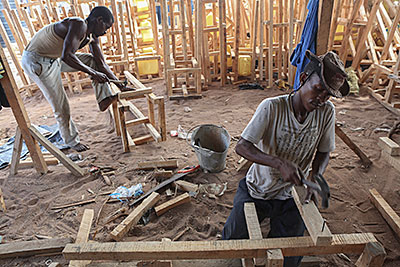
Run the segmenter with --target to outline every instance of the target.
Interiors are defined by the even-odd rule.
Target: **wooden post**
[[[355,266],[360,267],[379,267],[383,266],[384,261],[386,254],[384,247],[378,242],[371,242],[366,244],[363,252],[355,264]]]
[[[375,22],[376,14],[379,6],[382,0],[376,0],[373,6],[369,15],[368,22],[362,33],[361,37],[358,40],[357,52],[355,57],[353,58],[352,67],[355,70],[357,70],[361,61],[361,57],[362,53],[361,52],[364,48],[365,44],[365,40],[366,40],[372,26]]]
[[[234,79],[236,81],[238,80],[239,60],[239,55],[240,35],[240,10],[241,2],[240,0],[236,0],[235,5],[236,10],[235,17],[235,40],[234,53],[235,59],[233,63]]]
[[[254,81],[256,77],[256,73],[255,66],[257,54],[256,55],[257,45],[257,40],[259,20],[259,16],[260,0],[255,0],[254,7],[254,21],[252,27],[253,30],[251,34],[252,46],[251,68],[251,80]]]
[[[317,40],[317,50],[316,48],[317,55],[319,55],[323,54],[327,51],[329,38],[333,8],[334,0],[320,0],[319,3],[319,12]]]
[[[274,0],[269,0],[269,45],[268,49],[269,53],[268,64],[268,86],[270,89],[273,85],[273,31],[274,33],[273,26],[273,8]],[[293,0],[289,0],[291,1]]]
[[[226,84],[227,80],[227,54],[226,33],[226,5],[225,0],[218,0],[219,14],[219,40],[220,62],[220,67],[221,85],[223,86]]]
[[[2,75],[4,76],[0,81],[5,91],[8,100],[12,109],[15,118],[21,131],[22,137],[24,139],[30,153],[32,159],[34,163],[35,168],[38,172],[42,174],[47,173],[48,170],[42,154],[38,145],[35,140],[30,133],[29,126],[30,128],[30,121],[24,106],[23,102],[19,93],[18,88],[13,77],[12,76],[10,67],[5,56],[3,48],[0,47],[0,57],[6,72]],[[14,172],[17,170],[13,170]]]
[[[263,238],[255,206],[256,205],[252,202],[248,202],[244,203],[244,211],[248,233],[251,240],[258,239],[263,239]],[[265,258],[254,258],[254,264],[257,266],[261,265],[264,266],[265,264]]]

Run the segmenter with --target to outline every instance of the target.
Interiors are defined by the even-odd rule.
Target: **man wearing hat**
[[[265,99],[261,102],[251,120],[243,132],[236,148],[236,152],[243,157],[253,162],[245,177],[240,182],[234,200],[234,206],[222,232],[222,239],[249,239],[244,213],[244,202],[254,202],[260,223],[266,218],[270,218],[270,231],[267,238],[282,237],[303,236],[305,227],[291,193],[293,185],[302,185],[301,178],[302,174],[314,181],[313,177],[323,174],[328,164],[329,154],[335,147],[335,108],[329,100],[330,96],[339,97],[347,96],[349,88],[343,63],[335,53],[330,52],[318,57],[307,50],[306,56],[311,60],[300,77],[301,84],[298,90],[289,94]],[[302,257],[285,257],[283,266],[299,266]],[[310,191],[307,197],[311,196]]]

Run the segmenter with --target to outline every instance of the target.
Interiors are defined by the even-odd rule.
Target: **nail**
[[[324,228],[326,223],[326,219],[325,221],[324,219],[323,224],[321,232],[325,231],[324,230]]]

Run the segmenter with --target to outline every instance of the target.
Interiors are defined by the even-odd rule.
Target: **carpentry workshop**
[[[195,267],[305,267],[316,266],[399,267],[400,261],[400,0],[0,0],[0,266],[82,266]]]

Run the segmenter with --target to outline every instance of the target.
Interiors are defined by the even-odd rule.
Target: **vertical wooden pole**
[[[227,79],[227,54],[226,33],[226,7],[225,0],[218,0],[219,8],[219,40],[220,62],[220,66],[221,84],[223,87],[226,83]]]
[[[16,129],[16,131],[14,143],[12,157],[10,167],[10,174],[12,175],[16,175],[18,171],[18,168],[20,160],[21,153],[23,142],[22,135],[20,130],[18,126]]]
[[[289,0],[289,46],[288,57],[289,59],[293,51],[294,32],[294,22],[293,24],[294,16],[294,0]],[[293,70],[293,66],[289,61],[288,64],[288,80],[290,81],[292,80]]]
[[[270,89],[273,85],[273,6],[274,0],[269,0],[269,46],[268,51],[269,51],[268,70],[268,86]]]
[[[264,77],[263,68],[264,70],[264,31],[265,27],[264,23],[265,19],[265,0],[260,0],[260,21],[258,22],[260,25],[260,29],[259,56],[258,64],[259,72],[259,77],[260,81],[263,81]]]
[[[234,51],[235,59],[233,63],[234,79],[236,82],[238,79],[239,59],[240,31],[240,14],[241,2],[240,0],[236,0],[236,4],[235,6],[236,10],[235,21],[235,46]]]
[[[252,27],[253,31],[251,34],[251,38],[253,46],[252,49],[251,68],[251,80],[254,81],[256,76],[256,73],[255,66],[257,54],[256,55],[257,43],[257,34],[259,22],[259,14],[260,0],[255,0],[254,7],[254,20]]]

